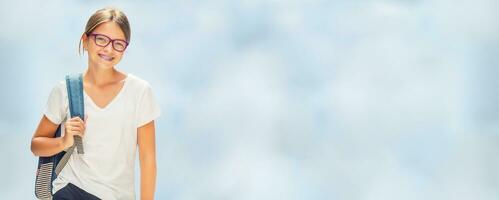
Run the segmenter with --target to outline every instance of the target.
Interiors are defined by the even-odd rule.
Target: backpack
[[[47,157],[39,157],[35,185],[35,194],[38,199],[52,199],[52,183],[57,177],[68,161],[76,146],[78,154],[84,154],[81,136],[75,136],[73,146],[55,155]],[[71,118],[78,116],[83,120],[84,118],[83,83],[82,78],[82,74],[73,74],[65,76],[69,103],[69,109]],[[55,137],[61,137],[61,123],[58,127],[55,133]]]

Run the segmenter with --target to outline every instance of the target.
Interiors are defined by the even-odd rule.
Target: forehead
[[[119,39],[126,40],[123,32],[117,23],[110,21],[111,22],[106,22],[101,24],[94,29],[93,31],[94,33],[103,34],[108,36],[113,39]]]

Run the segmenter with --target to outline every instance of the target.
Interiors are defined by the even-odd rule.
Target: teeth
[[[103,59],[107,61],[110,61],[114,59],[113,57],[108,56],[100,54],[98,55]]]

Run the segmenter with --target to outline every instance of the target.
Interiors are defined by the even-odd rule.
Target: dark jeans
[[[99,200],[99,198],[93,195],[74,185],[70,183],[67,184],[67,185],[56,192],[53,196],[53,200],[78,200],[82,199],[87,200]]]

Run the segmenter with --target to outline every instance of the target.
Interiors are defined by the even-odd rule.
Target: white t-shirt
[[[53,193],[67,185],[69,182],[102,199],[136,199],[134,177],[137,146],[137,129],[160,116],[160,109],[154,98],[150,85],[145,81],[129,73],[121,90],[110,103],[103,108],[98,107],[86,93],[84,93],[84,106],[86,118],[86,129],[83,139],[84,154],[78,154],[75,149],[67,164],[53,183]],[[60,81],[51,92],[44,113],[49,120],[56,124],[60,124],[70,118],[66,85],[65,81]]]

